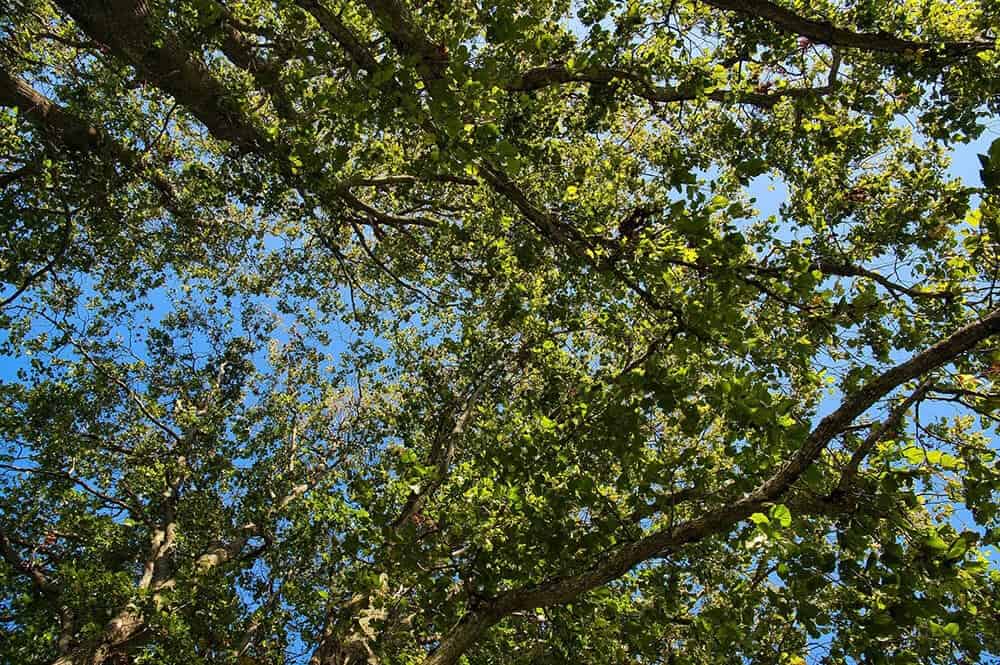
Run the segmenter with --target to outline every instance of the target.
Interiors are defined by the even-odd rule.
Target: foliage
[[[449,2],[405,0],[7,0],[0,9],[0,188],[3,380],[0,384],[0,656],[7,663],[315,663],[971,663],[1000,654],[998,407],[1000,403],[1000,142],[981,155],[981,184],[950,176],[949,155],[980,137],[1000,107],[999,5],[985,0],[832,3],[755,0]]]

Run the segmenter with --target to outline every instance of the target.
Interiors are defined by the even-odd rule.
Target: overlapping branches
[[[106,1],[55,0],[92,43],[133,68],[145,84],[173,98],[215,138],[232,146],[240,157],[250,155],[270,163],[289,189],[333,212],[329,219],[347,219],[370,257],[377,261],[357,223],[379,230],[434,229],[444,225],[436,215],[388,211],[382,206],[396,187],[484,188],[520,216],[539,237],[590,267],[625,284],[647,304],[670,312],[681,327],[711,342],[674,302],[656,297],[628,271],[628,257],[606,258],[600,238],[591,238],[509,175],[487,150],[476,151],[466,144],[455,162],[466,162],[474,175],[398,173],[349,177],[339,182],[321,163],[293,169],[290,147],[268,132],[240,100],[242,93],[210,66],[202,49],[162,30],[149,4],[139,0]],[[756,511],[789,494],[803,474],[858,417],[902,387],[954,361],[1000,331],[1000,309],[963,328],[864,384],[811,431],[788,461],[750,491],[694,517],[601,552],[587,565],[529,586],[515,587],[470,606],[457,626],[443,636],[426,662],[435,665],[455,663],[493,625],[516,612],[565,603],[619,578],[642,563],[676,553],[684,546],[724,533]],[[927,50],[955,59],[993,48],[992,42],[979,41],[933,44],[882,33],[856,32],[796,14],[774,3],[705,0],[712,7],[768,21],[780,29],[835,48],[825,85],[760,92],[663,85],[654,75],[621,67],[593,65],[577,68],[558,63],[530,68],[499,81],[508,92],[528,92],[577,84],[613,85],[650,102],[669,104],[705,99],[721,104],[748,104],[767,110],[788,99],[827,95],[837,90],[842,48],[896,55]],[[86,154],[134,170],[153,183],[168,210],[176,204],[172,185],[144,155],[45,96],[12,71],[0,70],[0,105],[16,107],[46,141],[71,154]],[[368,0],[364,4],[374,24],[407,67],[412,63],[430,98],[452,113],[446,94],[433,100],[454,63],[445,46],[435,42],[402,0]],[[180,459],[150,524],[150,535],[138,588],[155,593],[169,589],[177,577],[171,557],[177,545],[177,505],[186,471]],[[430,452],[427,479],[407,498],[392,528],[411,520],[447,481],[458,445],[484,391],[483,382],[454,407]],[[281,80],[281,63],[261,56],[239,22],[223,21],[219,48],[233,66],[249,73],[258,91],[269,97],[283,122],[304,122]],[[290,504],[309,491],[312,481],[306,481],[276,500],[260,524],[245,524],[227,540],[220,539],[195,555],[192,564],[203,573],[233,561],[253,558],[269,544],[272,524]],[[376,70],[398,64],[381,59],[369,40],[321,0],[297,0],[296,6],[313,18],[372,86]],[[145,618],[134,609],[125,609],[92,641],[57,662],[70,662],[83,652],[95,662],[130,643],[145,629]],[[896,295],[952,301],[958,294],[905,286],[865,267],[833,260],[818,260],[807,266],[825,275],[869,280]],[[846,492],[868,453],[929,389],[924,382],[859,446],[845,469],[838,490]],[[23,559],[0,531],[0,555],[45,596],[56,592],[49,578]],[[761,278],[781,278],[782,270],[748,264],[721,267],[771,296]],[[451,141],[419,107],[412,127],[447,149]],[[170,430],[121,383],[148,420],[179,442],[183,435]],[[682,490],[666,500],[667,505],[697,498],[695,491]],[[317,653],[332,653],[336,635],[319,638]],[[681,268],[710,272],[713,267],[686,260]],[[392,77],[381,89],[400,91]],[[105,500],[134,507],[107,494]],[[265,543],[247,552],[255,538]],[[18,180],[12,173],[4,184]]]
[[[701,516],[650,534],[637,541],[603,552],[589,569],[540,583],[536,585],[508,591],[467,614],[445,638],[427,660],[427,665],[451,665],[473,644],[486,629],[514,611],[564,603],[622,576],[644,561],[669,555],[683,546],[725,531],[757,511],[786,494],[832,440],[852,424],[854,420],[898,387],[956,359],[990,337],[1000,335],[1000,310],[996,310],[982,319],[956,331],[933,346],[884,372],[845,399],[835,411],[820,421],[789,461],[750,492]],[[884,427],[892,427],[903,413],[897,409]],[[902,403],[907,409],[923,394],[919,391]]]

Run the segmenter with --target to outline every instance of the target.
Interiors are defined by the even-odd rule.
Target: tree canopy
[[[949,160],[984,138],[1000,107],[1000,5],[992,0],[576,0],[5,0],[0,6],[0,354],[0,660],[8,664],[446,664],[973,663],[1000,655],[1000,529],[997,427],[1000,409],[1000,141],[981,151],[978,179],[954,177]]]

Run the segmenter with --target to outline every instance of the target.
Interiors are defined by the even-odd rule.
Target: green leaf
[[[991,144],[986,155],[978,155],[981,166],[980,175],[981,180],[986,188],[992,190],[1000,187],[1000,139],[995,139]]]
[[[950,560],[955,560],[963,558],[968,549],[968,545],[964,538],[958,538],[947,551],[946,558]]]
[[[777,520],[781,527],[786,528],[790,526],[792,518],[790,510],[783,504],[777,504],[771,508],[769,512],[772,520]]]

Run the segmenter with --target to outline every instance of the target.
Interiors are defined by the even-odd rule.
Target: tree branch
[[[832,493],[835,497],[846,493],[853,483],[859,471],[861,464],[879,442],[883,440],[886,435],[897,429],[906,413],[912,406],[923,398],[931,388],[933,384],[932,380],[928,378],[923,381],[906,399],[894,408],[886,419],[877,427],[873,428],[865,439],[852,455],[842,474],[837,486]]]
[[[705,99],[723,103],[749,104],[764,109],[771,108],[784,99],[818,96],[832,92],[836,87],[836,70],[832,69],[828,84],[820,87],[790,88],[770,93],[756,93],[727,90],[715,90],[706,93],[702,87],[694,85],[666,86],[653,83],[648,76],[635,71],[614,67],[594,66],[572,71],[562,64],[555,64],[547,66],[534,68],[522,73],[504,86],[507,91],[525,92],[573,82],[596,84],[606,84],[619,81],[631,84],[630,93],[649,101],[660,103],[672,103]]]
[[[99,152],[106,148],[114,153],[118,152],[117,147],[107,142],[104,134],[96,127],[88,124],[65,110],[37,91],[23,79],[12,74],[0,65],[0,105],[16,108],[38,128],[50,140],[64,146],[72,151],[87,152]]]
[[[162,195],[164,206],[175,213],[178,209],[177,196],[172,184],[155,170],[145,166],[139,154],[117,142],[100,129],[66,110],[36,90],[23,79],[12,74],[0,65],[0,105],[16,108],[50,141],[73,152],[94,154],[119,163],[126,167],[142,172]]]
[[[0,302],[0,311],[12,303],[39,279],[54,269],[69,248],[73,229],[72,214],[67,210],[67,218],[62,230],[62,236],[59,247],[52,257],[42,266],[28,275],[14,291]]]
[[[351,60],[360,68],[366,70],[369,74],[374,73],[378,66],[378,62],[367,47],[356,37],[351,29],[335,14],[324,6],[320,0],[295,0],[297,5],[312,16],[317,22],[343,49]]]
[[[446,480],[454,457],[457,444],[462,438],[474,411],[485,391],[488,381],[484,378],[474,390],[467,400],[465,406],[454,421],[451,431],[445,436],[443,441],[436,441],[430,460],[435,466],[435,473],[425,486],[411,493],[399,516],[392,523],[392,528],[397,529],[404,524],[414,515],[418,513],[426,502]]]
[[[434,43],[426,33],[415,21],[402,0],[364,0],[364,3],[374,15],[397,50],[405,56],[412,56],[418,59],[417,69],[425,79],[438,79],[442,77],[449,61],[449,57],[445,47]]]
[[[351,186],[365,186],[378,188],[396,185],[408,185],[429,182],[449,183],[467,186],[474,186],[480,184],[477,179],[447,174],[421,175],[411,175],[402,174],[371,177],[360,177],[351,178],[348,183]]]
[[[21,558],[14,548],[4,530],[0,527],[0,555],[13,569],[29,578],[37,591],[48,600],[54,600],[58,595],[58,588],[43,572],[33,565]]]
[[[950,291],[932,291],[909,287],[895,283],[878,273],[860,266],[820,259],[815,265],[819,271],[829,275],[849,277],[862,277],[873,281],[892,292],[904,294],[912,298],[938,298],[948,300],[954,299],[957,294]]]
[[[766,0],[702,0],[707,4],[717,8],[767,20],[788,32],[807,37],[814,42],[868,51],[891,53],[904,53],[908,51],[931,50],[942,48],[949,52],[959,54],[991,50],[995,47],[992,41],[970,41],[935,43],[907,40],[885,32],[861,33],[837,27],[828,21],[809,19]]]
[[[280,67],[269,61],[261,59],[253,50],[253,42],[227,20],[222,27],[222,38],[220,44],[221,49],[228,59],[236,66],[250,73],[256,83],[268,96],[277,112],[286,119],[295,119],[297,115],[292,105],[281,89],[280,72]]]
[[[72,17],[89,36],[107,45],[117,57],[136,68],[143,78],[172,96],[183,105],[217,137],[231,142],[244,150],[251,150],[270,143],[254,125],[234,96],[211,72],[202,59],[184,49],[152,27],[149,8],[144,0],[108,0],[104,2],[91,2],[87,0],[56,0],[56,4]]]
[[[879,375],[841,403],[840,407],[820,421],[789,461],[754,490],[729,504],[710,511],[703,516],[651,534],[639,540],[606,552],[590,569],[578,574],[556,578],[537,585],[509,591],[471,611],[447,634],[438,647],[425,661],[425,665],[451,665],[491,626],[512,612],[568,602],[585,592],[617,579],[642,562],[674,552],[682,546],[721,532],[731,527],[785,493],[833,439],[860,415],[899,386],[948,363],[989,337],[1000,334],[1000,308],[979,321],[965,326],[931,347]]]
[[[20,473],[39,475],[66,480],[80,487],[83,491],[100,500],[107,506],[114,505],[131,515],[145,522],[148,521],[141,506],[135,506],[98,489],[83,479],[68,472],[58,472],[48,471],[41,468],[25,467],[4,463],[0,463],[0,468]]]

